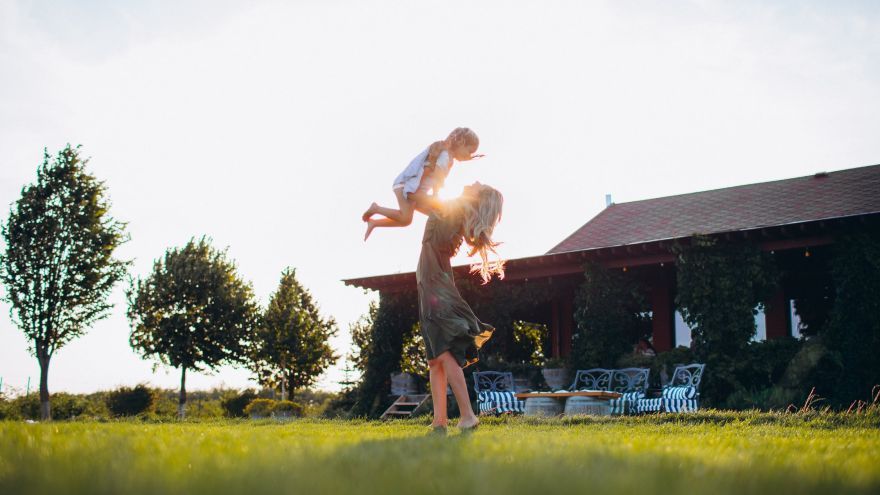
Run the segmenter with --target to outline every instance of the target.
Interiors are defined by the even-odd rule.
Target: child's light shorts
[[[426,194],[430,191],[430,186],[425,184],[421,184],[415,191],[407,191],[407,183],[401,183],[393,185],[392,189],[396,194],[398,190],[408,201],[409,195],[415,192],[422,192]]]

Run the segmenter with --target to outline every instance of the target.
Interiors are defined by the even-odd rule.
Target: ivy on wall
[[[828,321],[820,335],[830,352],[830,358],[823,364],[820,394],[830,399],[833,405],[846,407],[854,400],[867,398],[873,386],[880,385],[880,318],[880,231],[865,230],[861,232],[842,236],[836,240],[831,264],[835,296]]]
[[[586,369],[598,367],[613,368],[621,356],[630,353],[640,338],[649,338],[651,333],[651,321],[646,310],[650,308],[645,296],[646,291],[632,271],[626,272],[619,269],[607,269],[597,264],[586,264],[584,273],[585,279],[578,292],[575,303],[575,321],[578,328],[573,337],[570,365],[571,369]]]
[[[756,246],[746,243],[727,243],[711,237],[695,235],[688,246],[678,245],[672,249],[676,255],[677,289],[676,303],[685,320],[692,329],[692,347],[695,358],[707,365],[707,372],[701,387],[701,396],[714,405],[720,405],[732,392],[745,388],[738,375],[739,364],[745,361],[748,345],[756,330],[755,322],[756,308],[761,308],[777,286],[778,274],[772,255],[760,251]]]

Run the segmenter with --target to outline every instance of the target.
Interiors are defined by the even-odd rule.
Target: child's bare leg
[[[375,219],[371,218],[367,222],[367,228],[364,239],[366,241],[371,234],[374,228],[379,227],[402,227],[406,226],[395,220],[387,218],[379,218]]]
[[[467,389],[467,385],[463,373],[462,368],[448,350],[437,357],[441,361],[448,381],[458,404],[460,412],[460,419],[457,425],[461,428],[471,428],[477,425],[479,421],[473,411]]]
[[[389,219],[397,221],[399,225],[392,226],[408,226],[412,221],[414,209],[414,202],[406,198],[402,188],[393,189],[398,203],[399,209],[388,208],[380,206],[375,203],[367,210],[367,213],[381,215]],[[411,193],[411,197],[419,193]]]
[[[443,366],[439,359],[428,360],[429,368],[429,374],[434,412],[434,416],[431,427],[446,426],[448,422],[447,413],[447,399],[446,395],[447,379]]]
[[[371,206],[364,214],[368,225],[365,235],[364,240],[368,239],[374,228],[379,227],[404,227],[411,224],[414,210],[414,204],[405,198],[403,189],[394,189],[400,209],[398,210],[382,207],[374,203]],[[379,214],[385,216],[386,218],[375,219],[369,218],[374,214]]]

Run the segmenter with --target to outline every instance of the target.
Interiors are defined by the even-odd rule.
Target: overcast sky
[[[339,321],[340,335],[332,342],[340,355],[349,351],[348,324],[365,312],[373,295],[342,285],[343,278],[414,270],[425,218],[419,215],[410,228],[378,230],[365,245],[360,215],[371,201],[394,205],[390,183],[416,153],[457,126],[471,126],[480,136],[483,159],[454,168],[442,195],[452,197],[474,179],[495,186],[505,194],[505,213],[496,235],[507,258],[542,254],[603,209],[606,192],[622,202],[880,163],[880,1],[760,1],[382,1],[30,1],[0,0],[0,203],[3,222],[24,185],[33,181],[45,146],[53,154],[67,143],[82,144],[91,172],[107,183],[114,217],[127,222],[131,240],[117,254],[133,261],[132,275],[146,277],[155,258],[195,236],[207,235],[231,256],[264,304],[288,265],[314,294],[324,314]],[[180,374],[140,359],[130,348],[122,285],[112,295],[114,313],[57,353],[50,367],[50,391],[86,392],[142,382],[176,388]],[[0,373],[4,389],[38,383],[38,366],[4,304],[0,308]],[[223,367],[218,373],[188,376],[188,388],[248,386],[247,371]],[[320,387],[335,390],[341,377],[337,368],[321,378]]]

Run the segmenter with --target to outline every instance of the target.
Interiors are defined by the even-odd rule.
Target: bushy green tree
[[[113,287],[127,272],[128,263],[112,257],[117,247],[127,240],[124,231],[125,225],[110,217],[105,185],[86,171],[87,161],[79,157],[79,148],[68,145],[53,158],[45,151],[42,165],[38,168],[36,182],[23,188],[20,199],[14,204],[7,222],[1,227],[6,249],[0,256],[0,279],[6,287],[5,300],[10,303],[12,319],[25,334],[30,344],[30,352],[37,358],[40,368],[40,419],[51,419],[48,377],[50,362],[56,351],[85,333],[93,323],[106,317],[113,306],[106,300]]]
[[[399,370],[405,335],[412,330],[414,322],[418,321],[417,292],[381,293],[378,307],[372,316],[368,334],[369,344],[365,347],[357,361],[363,366],[363,375],[356,392],[356,400],[351,412],[356,416],[378,416],[385,407],[390,389],[390,374]]]
[[[280,386],[282,390],[282,400],[286,400],[288,391],[309,387],[337,359],[327,341],[336,334],[336,323],[332,318],[326,319],[321,316],[311,294],[297,281],[294,268],[283,270],[279,287],[272,296],[255,333],[249,365],[261,384],[267,386]]]
[[[377,315],[378,307],[378,303],[371,301],[369,305],[368,312],[360,317],[357,321],[351,324],[349,328],[352,342],[352,351],[349,355],[349,360],[357,371],[363,373],[365,372],[367,365],[367,357],[370,352],[370,347],[372,342],[371,335],[372,327]]]
[[[245,361],[247,349],[253,333],[258,313],[251,286],[239,277],[235,266],[224,251],[215,250],[207,238],[192,239],[182,248],[168,249],[163,258],[154,262],[152,273],[146,278],[133,281],[127,293],[129,305],[127,315],[131,324],[130,345],[144,356],[181,370],[181,381],[177,412],[181,418],[185,415],[186,393],[185,383],[187,370],[211,370],[225,364]]]

